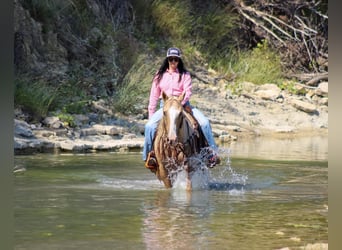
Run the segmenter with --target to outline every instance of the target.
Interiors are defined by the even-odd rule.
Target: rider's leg
[[[204,114],[196,108],[192,108],[192,111],[194,116],[198,122],[207,140],[210,147],[214,149],[217,149],[217,146],[213,137],[212,130],[210,123],[208,118],[204,116]]]
[[[208,151],[205,156],[208,160],[208,167],[212,167],[221,162],[220,158],[217,153],[218,149],[218,148],[214,140],[210,123],[208,118],[205,117],[203,113],[198,110],[197,108],[193,108],[192,110],[194,116],[198,122],[207,140],[209,145],[212,150]]]
[[[152,150],[152,146],[153,140],[157,126],[158,126],[158,122],[161,120],[163,112],[162,109],[159,109],[159,110],[155,112],[146,124],[145,127],[145,137],[143,151],[142,158],[145,162],[147,158],[147,154]]]

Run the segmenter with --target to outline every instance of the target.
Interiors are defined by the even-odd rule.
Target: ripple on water
[[[157,179],[155,180],[134,180],[128,179],[108,178],[102,178],[98,180],[98,182],[101,187],[113,189],[123,190],[127,189],[132,190],[149,190],[154,189],[156,190],[161,188],[161,184]]]

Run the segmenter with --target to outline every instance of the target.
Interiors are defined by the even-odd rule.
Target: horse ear
[[[178,99],[180,102],[183,101],[183,100],[185,96],[185,92],[183,92],[178,98]]]
[[[162,91],[162,96],[164,103],[168,98],[168,97],[164,91]]]

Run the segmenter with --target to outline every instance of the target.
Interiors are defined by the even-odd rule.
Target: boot
[[[221,161],[219,156],[216,154],[211,155],[208,159],[208,167],[211,168],[212,168],[218,164],[220,164]]]
[[[158,165],[155,155],[154,151],[152,151],[148,153],[147,159],[145,163],[145,167],[149,169],[154,173],[157,171]]]
[[[204,157],[206,158],[207,167],[212,168],[218,164],[220,164],[221,160],[217,153],[212,149],[211,148],[207,148],[205,149],[205,153]]]

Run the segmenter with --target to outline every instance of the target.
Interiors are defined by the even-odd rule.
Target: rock
[[[64,128],[62,129],[54,129],[54,131],[56,134],[56,136],[67,136],[69,132],[70,131]]]
[[[121,138],[124,140],[137,138],[138,137],[134,134],[126,134]]]
[[[297,95],[304,95],[308,92],[305,87],[301,84],[295,84],[294,86],[294,90]]]
[[[58,117],[54,116],[50,117],[46,117],[43,121],[43,125],[44,123],[47,127],[57,129],[64,127],[63,123],[62,123]]]
[[[54,131],[48,130],[42,129],[44,130],[35,130],[34,133],[36,137],[51,137],[56,136],[56,132]]]
[[[93,128],[89,128],[81,129],[80,132],[80,136],[90,136],[99,134],[97,129],[92,127]],[[102,134],[102,131],[101,132]]]
[[[279,127],[275,129],[275,132],[280,133],[291,133],[295,131],[295,128],[290,126],[282,126],[284,127]]]
[[[97,124],[92,127],[100,134],[115,135],[119,135],[119,134],[124,132],[124,129],[122,128],[110,125],[103,125]]]
[[[32,131],[30,125],[24,121],[19,120],[15,119],[14,122],[14,134],[20,136],[28,138],[32,138],[34,136]]]
[[[315,90],[315,94],[319,96],[326,97],[328,96],[328,82],[321,82]]]
[[[322,98],[318,101],[319,105],[329,106],[328,105],[328,99],[329,98],[326,97]]]
[[[77,114],[73,116],[75,124],[78,126],[81,126],[85,124],[89,123],[90,119],[88,116],[81,114]]]
[[[299,110],[304,111],[304,112],[312,114],[312,113],[316,113],[318,112],[315,105],[299,100],[293,99],[290,102],[293,106]]]
[[[292,237],[289,239],[296,242],[300,242],[302,240],[298,237]]]
[[[316,243],[314,244],[307,244],[306,246],[302,247],[301,248],[301,249],[306,250],[328,250],[328,243]]]
[[[240,89],[241,88],[243,93],[252,93],[257,89],[257,85],[253,84],[255,83],[247,82],[243,82],[239,84]]]
[[[14,140],[14,148],[15,152],[46,152],[50,151],[55,148],[55,143],[51,142],[47,140],[39,139],[33,138],[35,139],[27,139],[15,137]]]
[[[219,138],[220,142],[224,142],[225,143],[233,141],[236,141],[237,139],[237,137],[229,134],[225,135],[220,135]]]
[[[101,99],[102,100],[94,101],[92,103],[92,107],[96,113],[96,111],[97,111],[111,115],[113,115],[113,113],[111,109],[107,108],[105,101]]]
[[[69,140],[69,141],[60,142],[59,145],[61,150],[72,151],[82,151],[86,149],[85,144],[83,143],[78,143],[74,141]]]
[[[265,84],[260,86],[255,90],[254,94],[260,97],[265,100],[268,100],[275,101],[280,95],[281,90],[277,85],[273,84]]]

